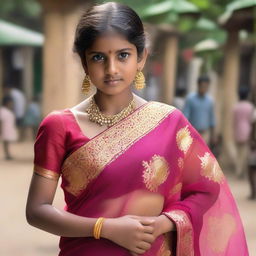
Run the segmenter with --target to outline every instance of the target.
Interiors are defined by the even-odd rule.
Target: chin
[[[101,89],[103,88],[97,88],[97,90],[98,90],[103,94],[110,96],[113,96],[118,95],[123,93],[127,93],[130,92],[130,87],[121,88],[117,86],[115,87],[107,88]]]

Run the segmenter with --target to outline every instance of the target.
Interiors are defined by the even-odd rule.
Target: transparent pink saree
[[[166,256],[170,255],[185,256],[247,256],[248,252],[243,229],[238,211],[223,174],[216,160],[199,135],[180,112],[171,106],[155,102],[149,102],[138,109],[125,119],[91,139],[83,135],[72,113],[68,110],[52,113],[41,124],[35,145],[35,172],[48,178],[57,179],[61,176],[67,211],[84,217],[116,217],[132,214],[140,215],[140,211],[146,212],[148,216],[164,214],[176,224],[177,232],[171,232],[158,237],[150,249],[143,256]],[[96,240],[92,238],[72,238],[62,237],[60,241],[60,256],[130,256],[130,252],[105,239]],[[146,209],[140,209],[142,205],[146,205]],[[159,198],[156,205],[154,198]]]

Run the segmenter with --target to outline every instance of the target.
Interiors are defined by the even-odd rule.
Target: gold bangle
[[[94,226],[93,233],[94,238],[96,239],[100,239],[101,233],[102,228],[104,220],[106,220],[102,217],[99,217]]]

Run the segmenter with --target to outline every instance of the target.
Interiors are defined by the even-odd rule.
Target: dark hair
[[[239,90],[239,96],[240,100],[244,100],[248,98],[249,93],[249,89],[246,87],[240,87]]]
[[[206,83],[210,83],[210,80],[208,76],[204,75],[203,75],[199,77],[197,81],[198,85],[200,85],[200,84],[205,82]]]
[[[94,6],[84,13],[81,17],[76,29],[74,45],[74,51],[78,53],[84,65],[85,63],[85,51],[92,46],[97,37],[104,34],[108,32],[117,32],[126,38],[128,41],[136,46],[138,55],[140,57],[145,47],[146,41],[143,24],[141,20],[135,11],[129,7],[123,4],[119,3],[111,2],[103,4]]]
[[[13,102],[13,100],[11,96],[7,95],[8,96],[4,96],[2,100],[2,104],[3,106],[7,106],[9,102]]]

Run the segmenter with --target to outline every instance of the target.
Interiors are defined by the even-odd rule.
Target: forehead
[[[107,33],[109,34],[99,36],[94,42],[91,47],[86,51],[88,52],[92,52],[90,51],[98,52],[111,53],[116,52],[122,49],[126,49],[128,48],[132,50],[136,50],[136,46],[131,43],[123,36],[116,33]]]

